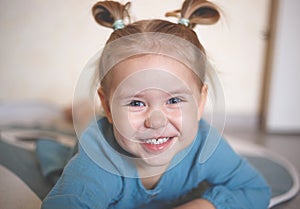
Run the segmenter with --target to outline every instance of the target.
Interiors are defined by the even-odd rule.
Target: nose
[[[156,129],[164,127],[167,123],[167,119],[163,112],[159,110],[155,110],[151,112],[150,113],[146,119],[145,122],[145,126],[148,128]]]

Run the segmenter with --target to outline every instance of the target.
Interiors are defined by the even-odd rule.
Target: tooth
[[[169,138],[168,137],[164,137],[164,138],[153,139],[149,139],[145,141],[145,142],[149,144],[153,144],[157,145],[167,142]]]

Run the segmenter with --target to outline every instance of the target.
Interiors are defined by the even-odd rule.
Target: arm
[[[44,200],[43,199],[42,209],[88,209],[99,208],[106,209],[111,202],[113,198],[117,196],[120,190],[121,182],[119,178],[104,171],[98,166],[90,160],[83,150],[79,146],[80,150],[80,154],[76,155],[66,166],[62,175],[56,184]]]
[[[193,200],[187,203],[175,208],[176,209],[215,209],[215,207],[208,201],[204,199],[196,199],[194,200]]]
[[[89,204],[82,201],[78,195],[69,195],[63,194],[65,195],[56,195],[49,197],[46,198],[43,202],[41,209],[83,209],[92,209]]]
[[[218,209],[232,209],[236,208],[255,209],[260,209],[267,208],[270,200],[270,190],[262,176],[245,160],[235,153],[224,139],[220,143],[212,155],[202,166],[205,175],[207,180],[212,186],[206,191],[202,197],[212,203]]]

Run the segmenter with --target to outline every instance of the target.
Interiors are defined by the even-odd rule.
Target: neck
[[[145,165],[140,163],[136,163],[136,165],[139,177],[140,178],[142,183],[146,190],[147,189],[154,189],[163,175],[166,170],[168,166],[164,165],[165,166],[153,166]]]

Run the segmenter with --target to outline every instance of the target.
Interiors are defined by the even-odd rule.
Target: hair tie
[[[184,25],[184,26],[188,27],[190,23],[189,19],[185,18],[180,18],[178,22],[178,24]]]
[[[122,19],[120,19],[116,20],[113,24],[114,25],[112,25],[114,30],[122,29],[126,26],[125,25]]]

